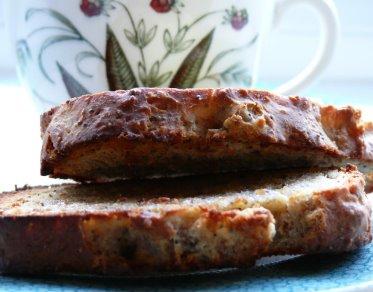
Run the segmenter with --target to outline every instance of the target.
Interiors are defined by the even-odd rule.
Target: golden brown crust
[[[295,198],[287,203],[287,212],[283,212],[279,214],[272,213],[276,220],[276,236],[269,250],[271,254],[287,254],[291,253],[298,254],[318,252],[320,249],[326,252],[340,252],[353,250],[371,241],[372,237],[371,230],[371,208],[364,191],[364,180],[361,174],[357,176],[355,167],[348,166],[347,171],[351,173],[345,185],[332,189],[315,192],[309,200],[302,201]]]
[[[142,177],[156,175],[175,175],[189,173],[217,172],[245,169],[260,169],[311,166],[327,166],[340,165],[348,160],[365,160],[371,164],[373,160],[373,155],[366,144],[364,128],[360,123],[360,112],[350,107],[339,109],[330,106],[323,107],[303,98],[278,96],[265,91],[238,89],[160,89],[141,88],[126,91],[106,92],[75,98],[56,108],[42,115],[41,124],[43,143],[41,162],[41,171],[43,175],[50,175],[54,177],[70,177],[80,180],[101,180],[128,177]]]
[[[366,193],[373,193],[373,173],[371,172],[372,173],[367,173],[365,177],[366,185],[365,189]]]
[[[47,274],[65,273],[78,274],[128,275],[148,275],[160,272],[194,271],[215,268],[253,265],[255,261],[268,247],[273,235],[273,217],[267,210],[258,208],[245,211],[238,210],[222,212],[196,208],[177,211],[159,218],[150,214],[142,214],[126,213],[101,215],[97,214],[83,215],[24,217],[6,217],[0,218],[1,239],[0,246],[2,253],[0,263],[0,271],[4,273]],[[218,236],[226,228],[230,233],[230,237]],[[184,218],[180,225],[176,218]],[[208,247],[202,246],[208,242]]]
[[[370,220],[370,207],[365,196],[363,176],[353,167],[338,171],[311,171],[307,174],[292,172],[269,173],[265,179],[262,173],[252,176],[245,174],[238,176],[226,175],[216,176],[134,181],[97,185],[68,185],[28,189],[0,196],[0,271],[7,273],[67,273],[121,275],[142,275],[157,272],[197,271],[214,268],[239,267],[251,264],[259,257],[273,254],[339,252],[355,249],[371,241]]]
[[[373,122],[368,122],[364,124],[364,139],[366,142],[366,152],[369,153],[373,153]],[[365,179],[366,183],[366,193],[373,193],[373,170],[369,169],[369,167],[367,167]]]

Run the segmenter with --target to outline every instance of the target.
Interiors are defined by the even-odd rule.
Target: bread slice
[[[307,173],[296,171],[284,171],[248,174],[233,174],[148,180],[136,180],[105,184],[81,185],[66,185],[32,188],[0,195],[0,270],[4,273],[60,273],[99,274],[115,276],[140,276],[158,273],[191,271],[252,265],[258,258],[268,255],[341,252],[355,249],[371,241],[370,222],[370,209],[364,190],[363,175],[350,165],[347,169],[335,170],[311,170]]]
[[[364,129],[366,145],[367,152],[373,152],[373,122],[369,122],[365,124],[364,125]],[[365,170],[366,174],[365,181],[366,179],[366,192],[369,193],[373,193],[373,169],[372,171],[368,165]],[[363,167],[362,170],[364,171]]]
[[[160,89],[140,88],[126,91],[106,92],[74,98],[42,115],[41,124],[43,143],[41,159],[41,173],[52,177],[69,178],[86,181],[106,181],[119,178],[161,176],[169,176],[254,169],[266,169],[315,166],[319,167],[341,166],[349,162],[360,164],[364,161],[369,169],[373,164],[373,147],[369,148],[368,138],[373,141],[373,135],[368,137],[360,120],[360,112],[350,107],[338,109],[331,106],[321,106],[301,97],[283,97],[264,91],[241,89]]]

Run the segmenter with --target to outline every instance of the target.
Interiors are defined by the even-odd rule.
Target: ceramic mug
[[[8,27],[17,55],[19,73],[35,99],[39,104],[42,111],[71,97],[98,91],[124,89],[143,86],[150,87],[176,87],[180,88],[203,87],[247,87],[256,86],[260,54],[265,39],[272,26],[290,6],[303,2],[313,6],[322,18],[322,37],[320,49],[309,66],[296,77],[279,88],[279,92],[286,94],[299,90],[308,84],[323,70],[330,59],[335,47],[338,31],[338,21],[335,6],[331,0],[287,0],[283,1],[267,0],[129,0],[7,0]]]

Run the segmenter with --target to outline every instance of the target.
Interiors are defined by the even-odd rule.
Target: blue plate
[[[373,280],[373,244],[354,252],[335,255],[319,255],[298,257],[285,261],[244,270],[231,270],[223,272],[218,272],[170,277],[142,279],[114,279],[86,277],[45,277],[41,278],[9,277],[0,277],[0,291],[64,291],[71,290],[78,291],[83,290],[94,291],[101,290],[110,291],[127,290],[146,291],[197,290],[230,291],[310,291],[349,287],[356,291],[353,287],[363,286]]]

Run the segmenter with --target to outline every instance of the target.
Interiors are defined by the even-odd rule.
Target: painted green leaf
[[[227,55],[233,52],[237,51],[237,48],[232,48],[234,49],[230,49],[223,51],[216,55],[210,64],[207,69],[207,73],[209,73],[215,65]]]
[[[60,42],[71,41],[77,41],[81,40],[80,37],[69,35],[55,35],[57,36],[52,36],[47,38],[43,43],[41,46],[38,56],[38,61],[39,67],[43,75],[52,83],[54,83],[54,82],[48,74],[44,66],[43,59],[43,55],[45,50],[49,47],[55,44]]]
[[[176,35],[174,40],[175,44],[177,44],[181,42],[184,38],[188,30],[188,28],[189,27],[185,26],[179,30]]]
[[[219,77],[219,75],[209,75],[203,78],[209,80],[216,82],[214,83],[218,84],[216,85],[220,87],[221,83],[221,81]]]
[[[137,26],[135,30],[135,34],[125,30],[126,37],[135,45],[139,47],[140,49],[144,48],[152,41],[155,36],[157,28],[157,25],[152,27],[149,31],[146,30],[146,26],[144,20],[145,19],[141,19]]]
[[[195,40],[193,38],[192,40],[188,40],[180,43],[175,46],[174,51],[176,53],[181,52],[187,49],[193,44]]]
[[[26,39],[21,39],[16,42],[16,48],[22,51],[26,59],[31,59],[31,51],[29,47],[28,43]]]
[[[157,25],[153,27],[146,33],[145,42],[145,47],[148,44],[154,39],[158,26]]]
[[[240,64],[238,63],[237,63],[232,65],[223,71],[220,75],[221,79],[226,83],[229,84],[236,83],[238,87],[240,85],[251,86],[252,80],[248,70],[246,68],[242,68]]]
[[[167,72],[159,76],[155,81],[155,86],[157,86],[161,85],[167,81],[171,76],[172,75],[172,71],[168,71],[170,72]]]
[[[140,47],[144,47],[145,39],[145,35],[146,31],[145,24],[143,19],[141,19],[137,27],[138,42],[140,45]]]
[[[171,51],[172,49],[173,44],[170,32],[167,28],[164,32],[163,39],[164,44],[166,49],[168,50],[166,51]]]
[[[214,30],[213,30],[203,38],[192,50],[187,56],[182,63],[176,74],[171,82],[170,87],[181,88],[189,88],[193,87],[197,80],[201,69],[210,47],[214,34]]]
[[[16,42],[16,56],[18,61],[18,65],[20,69],[21,74],[24,75],[25,73],[28,62],[32,58],[31,51],[27,42],[27,40],[23,39],[21,39]]]
[[[45,26],[43,27],[42,27],[35,29],[28,34],[27,37],[29,38],[36,34],[40,32],[51,30],[54,30],[64,32],[71,33],[71,30],[69,28],[56,26]]]
[[[147,83],[147,79],[145,69],[142,63],[140,62],[138,62],[138,66],[139,78],[144,85],[148,84]]]
[[[32,8],[28,10],[27,11],[25,17],[26,21],[27,21],[32,17],[37,14],[42,13],[48,14],[49,15],[56,19],[61,23],[67,27],[75,34],[80,36],[80,33],[69,19],[68,19],[63,15],[55,10],[43,8],[43,9],[36,8]]]
[[[99,57],[97,54],[97,53],[89,51],[83,51],[81,52],[80,52],[76,55],[75,60],[76,66],[79,73],[86,77],[90,77],[89,78],[93,77],[93,75],[86,72],[82,69],[80,64],[84,59],[89,58],[95,58]]]
[[[151,68],[150,73],[150,78],[152,79],[156,79],[157,76],[159,72],[160,66],[160,65],[159,61],[156,61]]]
[[[136,34],[134,34],[128,30],[126,29],[124,29],[124,33],[127,39],[135,46],[137,46],[137,39],[135,35]]]
[[[59,70],[67,91],[70,97],[75,97],[87,94],[89,94],[89,91],[74,78],[62,65],[57,62],[57,66]]]
[[[240,66],[241,65],[237,63],[232,65],[227,68],[222,72],[220,74],[222,80],[228,83],[234,81],[233,75],[235,71],[239,70]]]
[[[212,69],[213,67],[229,54],[235,52],[245,49],[249,47],[255,43],[257,39],[257,35],[252,39],[248,42],[248,43],[241,47],[229,49],[221,52],[215,56],[208,67],[207,72],[208,74]]]
[[[138,86],[137,82],[131,67],[125,54],[120,45],[113,32],[109,26],[107,26],[107,34],[106,57],[106,72],[110,90],[129,89],[133,88]]]

